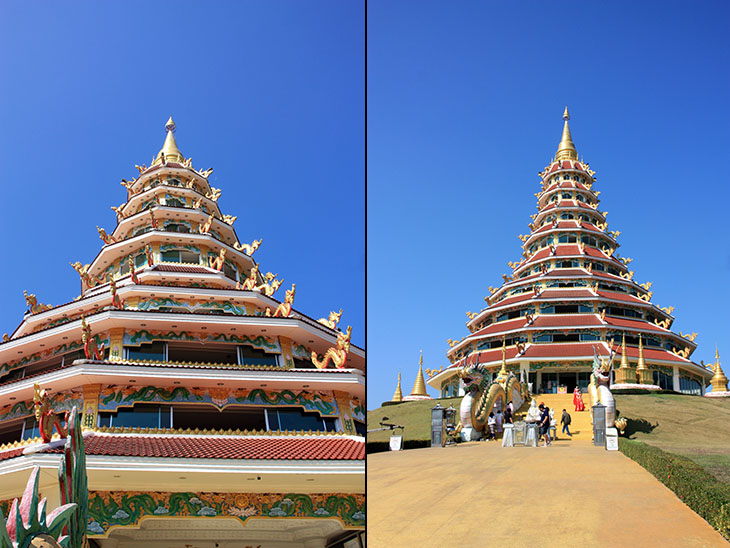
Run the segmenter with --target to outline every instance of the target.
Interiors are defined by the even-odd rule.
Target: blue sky
[[[365,345],[365,10],[362,1],[281,1],[143,2],[0,3],[0,181],[0,233],[5,250],[0,273],[0,333],[14,331],[26,310],[23,289],[36,294],[41,303],[67,303],[80,293],[79,277],[68,262],[90,263],[102,244],[95,227],[114,228],[117,219],[111,209],[126,199],[120,180],[138,176],[134,164],[148,164],[164,143],[164,124],[172,113],[177,125],[176,142],[198,169],[214,168],[210,183],[224,191],[219,202],[224,213],[239,216],[234,228],[243,242],[264,238],[255,256],[263,271],[272,271],[297,285],[295,308],[317,319],[343,307],[342,326],[353,325],[352,343]]]
[[[572,136],[579,152],[596,172],[602,210],[608,211],[609,230],[621,230],[619,254],[632,258],[637,282],[654,281],[652,301],[660,306],[675,305],[673,331],[699,332],[694,360],[712,361],[717,343],[726,373],[730,371],[728,279],[730,272],[727,165],[730,149],[730,41],[730,4],[726,2],[420,2],[375,0],[368,3],[368,160],[368,409],[373,409],[393,396],[398,370],[402,371],[404,395],[411,391],[418,366],[419,349],[423,349],[425,369],[446,366],[446,339],[467,335],[465,311],[482,309],[488,285],[499,286],[508,261],[520,259],[519,234],[526,233],[540,187],[537,174],[555,153],[560,139],[564,104],[570,106]]]

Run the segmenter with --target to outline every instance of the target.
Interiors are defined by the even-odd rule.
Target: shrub
[[[619,448],[625,455],[638,463],[676,494],[680,499],[721,533],[726,539],[730,540],[730,485],[718,480],[693,461],[688,458],[673,454],[641,442],[619,438]]]

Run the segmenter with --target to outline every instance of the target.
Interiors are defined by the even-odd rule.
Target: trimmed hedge
[[[684,394],[671,390],[654,390],[634,388],[627,388],[625,389],[612,389],[611,393],[615,395],[617,394],[626,395],[651,394],[663,394],[686,395],[690,394]]]
[[[676,494],[681,500],[722,534],[726,539],[730,540],[730,484],[719,481],[696,463],[688,458],[670,453],[644,443],[619,437],[619,448],[625,455],[638,463]]]
[[[389,441],[375,441],[366,443],[366,454],[368,454],[389,451]],[[429,447],[431,446],[431,440],[403,440],[402,445],[402,449],[411,449]]]

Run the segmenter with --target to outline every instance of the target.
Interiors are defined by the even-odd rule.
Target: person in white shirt
[[[495,432],[496,420],[493,412],[490,412],[488,419],[488,440],[491,441],[495,439]]]

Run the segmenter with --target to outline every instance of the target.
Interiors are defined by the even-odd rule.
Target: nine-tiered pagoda
[[[29,308],[20,325],[0,343],[0,506],[7,516],[7,501],[21,494],[32,466],[41,466],[41,489],[52,507],[58,503],[55,474],[61,449],[56,439],[65,436],[65,416],[74,406],[82,412],[90,493],[88,534],[97,546],[129,547],[182,545],[193,542],[202,547],[226,540],[238,545],[321,548],[337,539],[346,540],[364,529],[365,352],[350,343],[351,328],[338,329],[341,311],[316,321],[295,309],[296,286],[262,270],[253,257],[262,240],[241,243],[233,227],[236,217],[222,213],[218,203],[221,191],[209,185],[210,170],[197,172],[177,147],[171,117],[164,145],[150,166],[138,166],[139,177],[123,181],[127,199],[115,209],[118,223],[111,232],[97,226],[103,245],[90,264],[73,263],[81,278],[81,295],[71,302],[55,306],[40,304],[34,294],[25,293]]]
[[[502,364],[502,347],[505,343],[507,367],[531,383],[533,392],[554,393],[564,390],[571,393],[577,385],[585,391],[589,385],[594,353],[607,357],[613,347],[622,364],[614,370],[613,386],[636,386],[667,389],[690,394],[703,394],[714,372],[690,360],[696,334],[685,335],[671,331],[673,307],[659,307],[652,302],[651,282],[638,283],[629,267],[632,259],[618,255],[618,231],[608,230],[607,213],[599,208],[599,191],[594,188],[596,179],[588,164],[580,160],[571,136],[567,107],[562,137],[554,160],[540,173],[541,188],[537,195],[537,214],[531,215],[530,234],[518,236],[522,242],[522,258],[508,264],[512,272],[503,275],[503,284],[497,288],[490,287],[486,307],[477,313],[467,313],[469,334],[457,342],[449,339],[448,368],[432,372],[428,383],[445,397],[458,395],[459,383],[457,372],[463,365],[482,364],[495,376]]]

